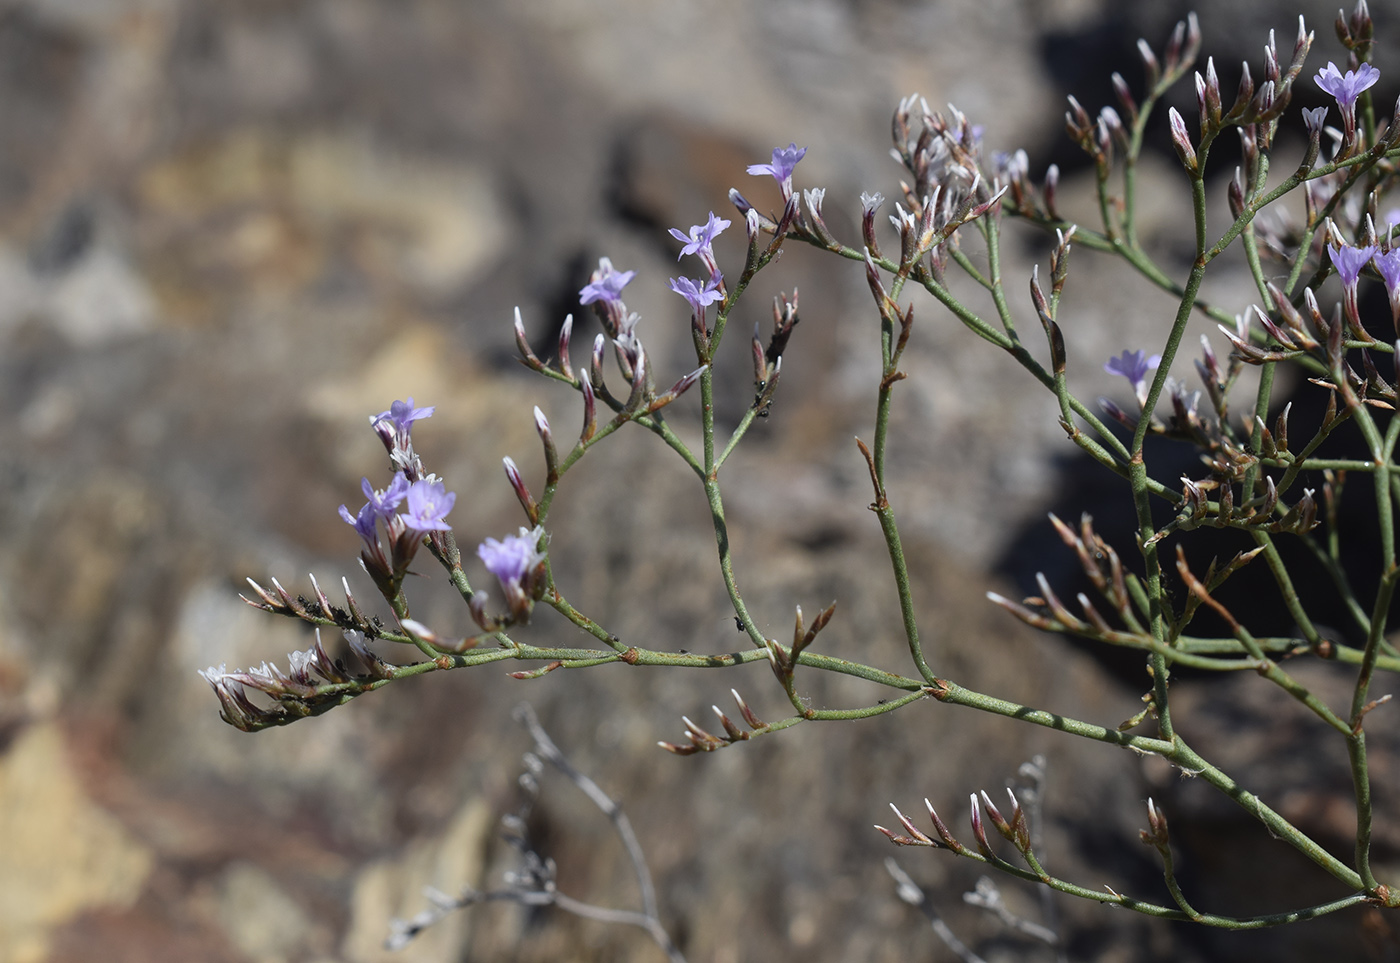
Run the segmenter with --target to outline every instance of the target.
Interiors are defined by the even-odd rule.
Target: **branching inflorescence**
[[[1160,855],[1169,902],[1156,903],[1063,880],[1044,867],[1018,795],[999,805],[985,792],[970,794],[970,837],[959,838],[929,805],[929,832],[895,808],[902,833],[881,829],[895,844],[938,848],[1054,890],[1159,916],[1242,930],[1310,918],[1358,904],[1400,906],[1400,894],[1371,871],[1372,802],[1365,733],[1375,672],[1400,670],[1400,654],[1385,635],[1396,581],[1395,507],[1400,501],[1400,416],[1400,245],[1392,238],[1400,212],[1380,214],[1397,179],[1400,123],[1378,124],[1369,91],[1376,81],[1370,16],[1363,0],[1336,31],[1347,51],[1346,71],[1330,61],[1312,80],[1336,101],[1343,126],[1326,127],[1327,109],[1288,110],[1315,37],[1301,23],[1291,52],[1269,37],[1261,67],[1243,66],[1233,100],[1224,91],[1212,59],[1193,74],[1201,39],[1194,16],[1176,27],[1161,57],[1140,42],[1146,84],[1138,94],[1115,73],[1118,104],[1093,115],[1071,97],[1066,130],[1094,162],[1099,224],[1072,223],[1059,210],[1055,166],[1034,184],[1024,151],[983,158],[980,129],[954,108],[938,114],[916,95],[901,101],[893,117],[893,154],[907,174],[890,218],[898,237],[880,243],[881,194],[863,194],[859,242],[840,242],[824,220],[822,189],[794,190],[793,175],[805,152],[793,143],[747,171],[777,181],[784,207],[768,216],[731,190],[748,242],[743,266],[726,279],[711,244],[732,223],[710,212],[706,223],[670,232],[703,270],[668,282],[689,306],[696,368],[667,386],[642,345],[643,325],[622,299],[635,275],[602,258],[580,295],[603,327],[580,368],[570,358],[573,317],[566,318],[551,362],[534,354],[517,310],[516,341],[527,368],[578,393],[582,426],[571,443],[560,443],[538,407],[534,419],[544,452],[545,487],[534,494],[510,458],[504,468],[526,519],[518,534],[483,542],[476,553],[501,586],[503,610],[470,584],[448,518],[454,497],[412,449],[411,424],[434,413],[407,400],[372,418],[394,473],[383,490],[364,480],[365,506],[339,512],[362,538],[361,561],[392,614],[387,622],[366,613],[345,584],[343,605],[312,581],[309,595],[251,583],[250,605],[317,626],[317,643],[281,669],[207,670],[228,722],[246,731],[286,724],[412,675],[508,660],[531,664],[514,678],[611,663],[712,669],[767,660],[792,707],[792,715],[765,723],[735,691],[740,722],[718,709],[714,733],[685,718],[685,742],[660,746],[679,754],[712,751],[799,723],[874,717],[925,699],[974,708],[1165,759],[1200,777],[1337,880],[1339,896],[1326,904],[1234,919],[1194,908],[1175,878],[1167,815],[1149,799],[1143,841]],[[1034,628],[1143,652],[1150,688],[1143,713],[1119,726],[1075,719],[968,689],[941,674],[922,644],[886,467],[894,398],[915,326],[913,293],[931,299],[1051,392],[1069,441],[1125,482],[1137,515],[1135,544],[1114,548],[1085,516],[1077,525],[1050,519],[1094,589],[1067,601],[1042,574],[1039,595],[1018,602],[991,593],[991,601]],[[862,265],[879,322],[881,353],[872,436],[859,442],[898,595],[910,666],[904,673],[813,651],[836,603],[807,623],[799,606],[790,643],[764,636],[747,609],[734,568],[721,481],[725,461],[773,401],[798,318],[797,292],[775,298],[772,333],[752,338],[753,400],[726,439],[716,429],[714,365],[734,309],[758,275],[792,240]],[[713,519],[720,575],[748,647],[729,654],[709,655],[627,646],[561,592],[550,565],[550,514],[562,480],[593,448],[630,423],[655,434],[692,472]],[[1356,833],[1353,858],[1339,859],[1193,748],[1174,725],[1169,679],[1178,666],[1215,672],[1252,671],[1307,708],[1346,750],[1354,785]],[[1175,309],[1154,352],[1128,348],[1103,366],[1131,385],[1136,409],[1083,402],[1072,388],[1059,312],[1073,246],[1115,258],[1175,299]],[[1137,166],[1163,94],[1192,74],[1199,106],[1195,127],[1173,107],[1164,119],[1189,185],[1196,247],[1184,278],[1155,262],[1137,239]],[[1355,592],[1340,559],[1334,515],[1346,475],[1370,475],[1379,535],[1378,584],[1371,599]],[[1001,267],[1001,231],[1009,218],[1050,233],[1055,240],[1044,282],[1038,267],[1029,279],[1029,304],[1044,336],[1046,365],[1023,337]],[[443,638],[411,616],[403,579],[423,548],[446,570],[479,630],[467,638]],[[1327,570],[1364,643],[1346,645],[1316,627],[1278,551],[1281,539],[1301,541]],[[1223,583],[1248,564],[1265,566],[1297,632],[1284,638],[1259,636],[1216,595]],[[1260,298],[1237,317],[1199,299],[1202,280],[1223,252],[1240,246]],[[851,675],[893,690],[887,699],[848,709],[814,709],[804,697],[801,676],[814,669]],[[1320,424],[1300,427],[1269,403],[1278,365],[1295,365],[1328,399]],[[1230,129],[1238,135],[1243,158],[1226,188],[1231,218],[1223,228],[1207,224],[1206,174],[1216,140]],[[1331,707],[1282,665],[1309,654],[1355,666],[1350,704]],[[1169,376],[1193,314],[1213,319],[1232,348],[1222,360],[1206,337],[1196,367],[1203,393]],[[1181,540],[1202,526],[1238,530],[1248,548],[1199,572],[1189,565]],[[1149,435],[1175,439],[1200,451],[1200,470],[1177,479],[1158,477],[1144,447]],[[533,646],[518,635],[540,605],[552,610],[583,633],[575,648]],[[700,393],[700,448],[690,445],[668,424],[666,407],[692,388]],[[1290,174],[1270,178],[1277,133],[1298,125],[1307,145]],[[1364,315],[1357,292],[1375,277],[1388,292],[1392,326]],[[1368,457],[1347,459],[1318,454],[1334,432],[1358,435]],[[1229,405],[1244,365],[1258,367],[1260,386],[1241,412]],[[331,658],[319,640],[319,629],[342,631],[357,665]],[[1190,632],[1203,608],[1228,630],[1215,637]],[[1341,280],[1342,302],[1328,310],[1321,286],[1334,273]],[[954,282],[986,297],[991,313],[979,312],[954,290]],[[1270,206],[1300,193],[1302,223]],[[394,645],[418,650],[409,661],[385,656]],[[1153,502],[1169,507],[1164,525],[1154,520]],[[980,239],[976,257],[963,248],[965,235]],[[1000,836],[1016,861],[998,854]]]

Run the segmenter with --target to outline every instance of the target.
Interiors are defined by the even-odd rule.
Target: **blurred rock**
[[[384,456],[365,419],[408,395],[438,411],[414,430],[420,452],[460,495],[452,519],[464,547],[512,531],[522,520],[499,463],[513,456],[538,492],[543,471],[530,408],[538,403],[561,438],[579,430],[576,394],[521,375],[509,326],[517,304],[536,349],[548,356],[565,313],[575,313],[575,366],[598,328],[576,294],[601,255],[639,273],[627,294],[661,381],[694,367],[683,308],[664,278],[692,271],[665,230],[730,212],[730,186],[770,209],[778,193],[743,170],[790,140],[809,147],[801,184],[828,187],[826,217],[839,237],[855,238],[862,190],[898,197],[898,170],[886,155],[890,110],[912,90],[969,112],[991,150],[1023,147],[1046,159],[1062,140],[1057,49],[1104,77],[1131,62],[1137,31],[1160,45],[1167,13],[1092,0],[708,3],[377,0],[32,0],[6,5],[0,43],[0,623],[0,961],[380,961],[389,918],[417,913],[423,886],[492,885],[513,857],[496,836],[528,741],[508,717],[528,697],[563,750],[626,805],[656,876],[664,917],[693,960],[902,959],[942,952],[921,916],[898,902],[880,861],[893,851],[869,825],[928,796],[961,835],[968,792],[998,789],[1033,752],[1049,757],[1047,852],[1063,875],[1160,897],[1160,872],[1137,841],[1143,798],[1175,780],[1131,756],[1003,719],[924,703],[855,725],[805,725],[703,758],[675,759],[654,747],[736,687],[765,718],[790,711],[763,664],[723,673],[674,673],[615,665],[517,683],[497,665],[397,684],[319,718],[249,738],[222,724],[200,668],[278,661],[311,643],[306,627],[258,613],[238,599],[246,576],[371,595],[337,505],[358,503],[361,476],[382,482]],[[891,482],[931,661],[960,682],[1113,727],[1141,706],[1085,655],[1022,628],[985,602],[986,567],[1043,508],[1064,443],[1052,397],[930,302],[922,302],[892,423]],[[732,426],[753,397],[744,338],[778,292],[801,291],[801,315],[774,410],[726,464],[726,503],[744,595],[763,630],[781,639],[797,606],[839,605],[821,649],[895,668],[909,659],[862,463],[850,437],[871,434],[878,334],[860,270],[793,248],[763,276],[732,319],[733,351],[720,359],[718,420]],[[550,525],[561,588],[624,639],[711,653],[735,647],[707,509],[693,475],[645,431],[619,432],[566,478]],[[489,905],[449,918],[392,959],[655,960],[645,934],[556,914]],[[1074,374],[1089,395],[1121,391],[1098,360],[1157,337],[1172,302],[1080,249],[1061,313]],[[635,906],[635,886],[607,822],[566,784],[548,780],[530,829],[558,864],[563,891],[603,905]],[[1109,960],[1221,958],[1181,930],[1087,904],[1061,904],[1071,956]],[[1011,956],[999,925],[959,901],[975,869],[931,852],[895,852],[962,935]],[[1243,770],[1286,751],[1289,738],[1211,716],[1216,698],[1182,685],[1182,701],[1242,741],[1211,747]],[[1339,834],[1333,785],[1295,795],[1308,773],[1285,765],[1257,776],[1292,814]],[[446,633],[470,631],[459,598],[427,564],[413,586],[414,614]],[[863,683],[801,677],[815,706],[854,706],[880,697]],[[1145,236],[1166,264],[1181,268],[1173,209],[1145,205]],[[1044,239],[1009,242],[1004,270],[1018,311]],[[1149,198],[1181,186],[1176,166],[1148,161],[1139,172]],[[1232,833],[1236,824],[1187,788],[1172,803]],[[1256,294],[1228,269],[1210,298],[1239,310]],[[1064,207],[1093,211],[1084,176],[1065,163]],[[529,641],[576,644],[580,636],[542,613]],[[1220,40],[1257,52],[1264,11],[1230,16],[1255,32]],[[678,432],[694,437],[695,397],[672,410]],[[717,244],[725,265],[743,256],[738,226]]]
[[[156,855],[133,836],[122,824],[88,798],[69,762],[60,725],[49,722],[30,726],[11,742],[0,762],[0,825],[4,826],[4,845],[0,847],[0,958],[9,963],[37,963],[48,958],[52,931],[80,914],[95,909],[125,909],[137,901]]]

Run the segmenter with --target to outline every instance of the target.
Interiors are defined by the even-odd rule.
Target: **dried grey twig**
[[[519,778],[523,798],[517,811],[502,818],[505,839],[521,854],[523,867],[505,875],[505,888],[481,892],[466,886],[456,898],[429,886],[424,893],[432,906],[409,920],[394,920],[385,947],[392,950],[404,947],[420,933],[453,912],[481,903],[505,901],[533,907],[552,906],[582,917],[606,923],[631,925],[645,930],[673,963],[687,963],[684,956],[673,942],[659,919],[655,891],[642,849],[620,804],[607,795],[593,780],[572,765],[542,727],[532,707],[523,702],[514,710],[513,717],[529,731],[535,748],[523,756],[525,770]],[[636,911],[597,906],[571,897],[557,890],[555,861],[538,853],[528,835],[527,820],[540,795],[539,777],[546,762],[570,779],[611,822],[630,859],[641,895],[642,911]]]

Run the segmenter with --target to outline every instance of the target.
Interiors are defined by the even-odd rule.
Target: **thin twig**
[[[524,795],[518,811],[502,818],[506,840],[521,853],[523,867],[506,875],[504,888],[484,892],[465,886],[456,898],[429,886],[424,895],[432,905],[409,920],[392,920],[385,946],[391,950],[399,949],[452,912],[485,902],[510,901],[526,907],[553,906],[581,917],[605,923],[629,925],[644,929],[672,963],[688,963],[659,920],[654,887],[641,848],[621,807],[590,778],[573,767],[543,729],[532,707],[524,702],[515,708],[513,717],[528,729],[535,744],[535,751],[524,755],[525,770],[518,779]],[[642,896],[643,912],[590,905],[557,890],[555,863],[540,854],[529,839],[526,820],[539,796],[542,759],[564,774],[610,819],[631,859]]]
[[[906,902],[919,908],[929,920],[936,935],[965,963],[985,963],[985,961],[962,942],[941,918],[924,892],[891,856],[885,859],[885,867],[896,883],[899,897]]]
[[[541,726],[531,704],[522,702],[513,710],[513,717],[528,730],[535,743],[537,753],[572,781],[612,823],[631,861],[641,894],[644,915],[655,920],[658,915],[655,890],[643,852],[627,817],[618,803],[613,800],[590,778],[572,766]]]

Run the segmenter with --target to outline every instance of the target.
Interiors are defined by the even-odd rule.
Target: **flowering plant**
[[[533,666],[511,673],[517,680],[608,663],[710,669],[766,661],[792,710],[782,719],[762,720],[736,691],[736,717],[717,709],[713,732],[686,718],[684,741],[660,745],[679,755],[713,751],[800,724],[884,716],[925,700],[972,708],[1162,759],[1217,789],[1334,879],[1339,894],[1321,904],[1235,918],[1193,906],[1176,877],[1166,811],[1148,799],[1142,840],[1160,856],[1167,898],[1158,901],[1094,888],[1058,877],[1042,865],[1027,811],[1014,791],[1003,810],[984,792],[970,795],[970,838],[956,835],[930,804],[924,829],[896,808],[899,830],[879,829],[897,845],[937,848],[1053,890],[1150,915],[1245,930],[1312,918],[1362,904],[1400,906],[1400,891],[1376,878],[1370,854],[1374,801],[1365,736],[1376,672],[1400,672],[1400,652],[1385,635],[1400,569],[1395,537],[1400,429],[1400,245],[1376,225],[1379,205],[1397,182],[1400,121],[1378,125],[1368,92],[1381,74],[1370,62],[1372,27],[1364,2],[1339,27],[1349,70],[1330,63],[1312,79],[1339,106],[1343,127],[1327,128],[1325,107],[1302,111],[1303,154],[1287,177],[1270,179],[1279,131],[1299,119],[1288,108],[1314,39],[1301,22],[1291,54],[1270,36],[1258,85],[1247,63],[1228,105],[1212,59],[1195,75],[1197,131],[1172,107],[1166,124],[1189,186],[1195,245],[1190,269],[1180,278],[1152,259],[1137,237],[1137,170],[1145,135],[1167,90],[1191,72],[1201,43],[1195,17],[1177,26],[1161,58],[1141,44],[1146,87],[1137,94],[1115,73],[1118,104],[1092,115],[1071,97],[1066,129],[1094,164],[1099,223],[1092,227],[1061,214],[1055,166],[1034,183],[1024,151],[984,157],[979,130],[954,108],[941,115],[915,95],[901,102],[893,117],[894,154],[908,176],[890,219],[898,236],[881,238],[881,194],[864,194],[859,243],[841,242],[823,217],[824,189],[794,190],[793,178],[806,150],[790,144],[747,172],[777,181],[783,209],[765,216],[737,191],[729,192],[748,236],[745,262],[726,279],[711,243],[731,222],[716,216],[672,236],[705,267],[702,278],[670,278],[670,288],[688,303],[696,368],[668,384],[642,346],[643,325],[622,299],[635,275],[603,258],[578,296],[602,326],[582,368],[571,358],[572,316],[565,318],[552,359],[537,356],[517,310],[514,335],[525,366],[578,393],[583,427],[567,446],[535,408],[545,474],[537,495],[510,458],[504,468],[527,522],[516,535],[483,540],[476,553],[504,593],[504,610],[471,583],[448,516],[455,498],[412,449],[411,424],[434,413],[407,400],[371,419],[395,472],[383,490],[364,480],[365,506],[339,510],[363,541],[361,560],[393,616],[388,624],[367,613],[345,583],[342,605],[313,581],[308,595],[251,582],[253,606],[317,626],[316,645],[291,657],[290,669],[207,670],[227,722],[248,731],[286,724],[412,676],[512,660]],[[1146,709],[1127,722],[1083,720],[966,688],[947,675],[922,641],[886,463],[902,357],[918,330],[910,292],[920,292],[1014,362],[1052,395],[1069,442],[1126,484],[1136,520],[1133,545],[1111,546],[1086,515],[1077,526],[1051,518],[1098,597],[1078,593],[1073,609],[1041,574],[1039,595],[1018,602],[992,593],[991,601],[1035,628],[1142,653]],[[733,565],[722,483],[724,464],[774,400],[798,317],[798,294],[775,298],[771,333],[752,338],[753,398],[726,439],[715,424],[715,364],[736,305],[789,241],[862,265],[879,325],[881,355],[871,441],[858,440],[899,600],[909,665],[899,671],[817,651],[835,602],[809,620],[797,606],[790,641],[767,637],[752,618]],[[550,515],[562,478],[596,447],[630,424],[654,434],[691,472],[713,520],[719,574],[748,648],[721,655],[627,645],[562,593],[551,566]],[[1354,789],[1356,843],[1349,859],[1333,854],[1196,749],[1178,728],[1170,680],[1180,670],[1254,673],[1309,710],[1346,755]],[[1176,299],[1156,353],[1128,349],[1099,366],[1128,379],[1138,406],[1089,405],[1076,392],[1059,314],[1074,246],[1115,258]],[[1339,554],[1336,515],[1346,475],[1369,475],[1379,538],[1378,580],[1370,597],[1356,590]],[[450,639],[411,617],[404,579],[421,548],[441,565],[473,615],[475,634]],[[1028,280],[1029,307],[1045,339],[1042,348],[1023,335],[1001,263],[1002,231],[1016,219],[1055,237],[1044,281],[1038,267]],[[1267,567],[1274,597],[1296,628],[1287,636],[1260,637],[1219,596],[1220,587],[1248,565]],[[1341,633],[1317,625],[1278,549],[1284,539],[1303,544],[1326,570],[1353,623]],[[1241,247],[1259,298],[1238,316],[1201,300],[1201,284],[1222,254]],[[850,709],[813,708],[804,697],[802,675],[820,671],[854,676],[888,689],[886,698]],[[1231,220],[1215,234],[1207,220],[1207,170],[1217,138],[1233,128],[1243,155],[1226,189]],[[1320,424],[1300,427],[1271,403],[1279,366],[1300,370],[1328,400]],[[1202,338],[1203,396],[1169,374],[1194,314],[1212,318],[1231,347],[1224,359]],[[1331,706],[1283,665],[1308,655],[1355,667],[1347,706]],[[1189,565],[1182,541],[1203,527],[1230,530],[1245,548],[1200,572]],[[1163,478],[1144,447],[1158,436],[1198,448],[1202,467],[1179,479]],[[577,647],[533,646],[523,632],[538,607],[548,608],[583,634]],[[667,407],[692,388],[700,395],[698,446],[669,423]],[[1360,291],[1375,277],[1389,294],[1392,330],[1364,311]],[[1245,365],[1259,369],[1258,386],[1241,419],[1230,412],[1231,394]],[[319,630],[344,632],[358,667],[330,657]],[[1359,436],[1367,457],[1335,457],[1328,442],[1343,429]],[[1218,617],[1224,633],[1195,635],[1192,622],[1206,612]],[[1335,273],[1341,281],[1341,304],[1325,311],[1323,285]],[[1302,223],[1285,218],[1279,202],[1301,194]],[[962,287],[986,296],[990,315],[969,305]],[[387,658],[394,645],[417,649],[416,661]],[[988,823],[1020,860],[998,853]]]

